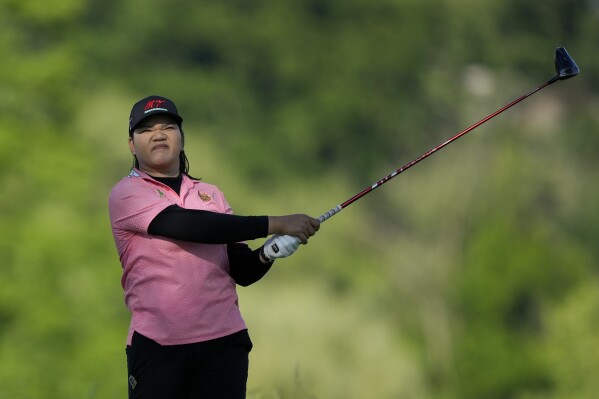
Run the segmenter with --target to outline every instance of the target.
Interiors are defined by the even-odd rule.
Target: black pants
[[[133,336],[131,346],[127,346],[128,382],[129,398],[154,399],[194,399],[199,398],[238,399],[245,398],[248,373],[248,356],[253,346],[246,329],[232,335],[209,341],[191,344],[167,346],[162,346],[154,341],[135,332]]]

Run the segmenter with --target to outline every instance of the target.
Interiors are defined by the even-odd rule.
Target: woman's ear
[[[131,154],[135,156],[135,149],[132,137],[129,137],[129,147]]]

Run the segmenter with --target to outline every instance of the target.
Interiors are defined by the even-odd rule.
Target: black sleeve
[[[259,260],[259,249],[253,251],[245,244],[239,243],[227,244],[227,249],[230,267],[230,274],[231,276],[237,284],[245,287],[258,281],[270,270],[272,263],[264,264]]]
[[[268,235],[268,216],[242,216],[225,214],[199,210],[185,209],[175,205],[171,205],[163,210],[153,219],[148,228],[148,233],[186,241],[209,244],[225,244],[265,237]]]

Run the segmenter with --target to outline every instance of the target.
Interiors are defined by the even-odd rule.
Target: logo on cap
[[[167,101],[164,100],[156,99],[152,99],[147,102],[144,108],[144,113],[147,113],[156,110],[162,110],[167,111],[169,110],[165,108],[161,108],[161,105]]]

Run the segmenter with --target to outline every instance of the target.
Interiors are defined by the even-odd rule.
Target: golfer
[[[238,305],[236,284],[247,286],[262,278],[276,259],[293,254],[301,242],[305,244],[319,228],[319,220],[302,214],[283,216],[235,216],[222,192],[215,186],[188,176],[188,159],[184,152],[183,120],[172,100],[158,96],[149,96],[133,105],[129,123],[129,148],[134,157],[134,166],[130,173],[113,187],[109,199],[109,211],[112,231],[123,271],[121,282],[124,292],[126,305],[132,315],[127,341],[128,390],[130,398],[159,399],[212,398],[245,398],[248,373],[248,357],[252,344]],[[253,251],[243,241],[274,235],[261,247]]]

